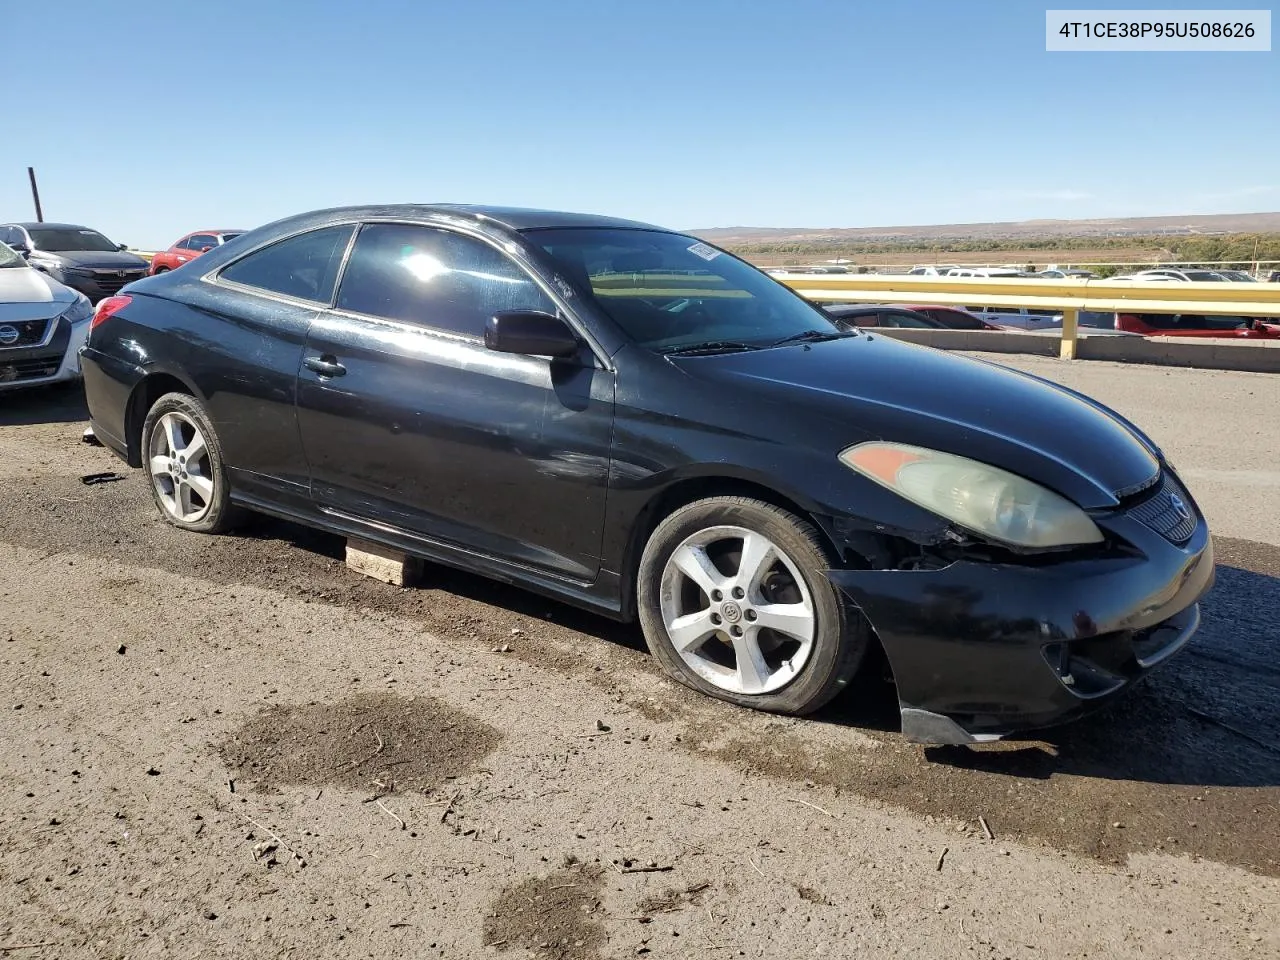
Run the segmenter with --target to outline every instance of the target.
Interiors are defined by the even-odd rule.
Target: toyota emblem
[[[16,328],[10,325],[0,326],[0,346],[8,346],[14,344],[21,336],[20,331]]]
[[[1185,521],[1191,518],[1191,511],[1183,500],[1177,495],[1170,496],[1170,503],[1175,513],[1180,520]]]

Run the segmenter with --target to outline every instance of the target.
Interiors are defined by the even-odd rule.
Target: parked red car
[[[1167,314],[1122,314],[1116,314],[1115,329],[1147,336],[1173,336],[1231,338],[1280,339],[1280,318],[1265,319],[1236,316],[1222,316]]]
[[[902,305],[908,309],[923,314],[937,321],[949,329],[968,330],[980,330],[1015,331],[1020,328],[997,325],[961,308],[937,305]]]
[[[149,274],[156,275],[176,268],[187,262],[245,232],[241,230],[202,230],[185,236],[173,244],[166,250],[155,254],[152,259]]]

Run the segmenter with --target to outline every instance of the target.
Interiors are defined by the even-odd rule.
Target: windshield
[[[809,331],[838,337],[843,332],[820,310],[755,268],[692,237],[662,232],[625,229],[572,228],[528,230],[527,237],[546,251],[564,276],[585,293],[638,344],[661,353],[710,342],[764,347]]]
[[[66,251],[109,252],[117,250],[117,246],[100,233],[89,229],[71,228],[29,228],[28,232],[36,249],[59,252]]]
[[[0,269],[4,268],[23,267],[27,266],[25,259],[15,252],[4,243],[0,243]]]
[[[220,235],[221,237],[221,242],[225,243],[241,235],[240,233],[225,233]]]

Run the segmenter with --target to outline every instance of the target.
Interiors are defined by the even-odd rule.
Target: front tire
[[[153,497],[162,515],[170,523],[183,529],[206,533],[221,533],[231,528],[237,516],[230,502],[230,487],[218,437],[202,405],[193,397],[176,392],[163,395],[153,404],[143,424],[142,445],[144,468],[148,471]]]
[[[641,624],[649,650],[672,677],[701,692],[748,708],[801,716],[817,710],[843,689],[860,667],[870,639],[866,623],[824,575],[833,564],[815,527],[793,514],[765,502],[743,497],[718,497],[701,500],[677,510],[660,523],[645,546],[638,571],[637,596]]]

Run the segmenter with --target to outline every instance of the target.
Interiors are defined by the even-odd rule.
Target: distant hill
[[[689,233],[724,246],[743,244],[796,242],[821,243],[857,241],[868,242],[908,242],[958,240],[1011,240],[1077,237],[1182,236],[1256,233],[1280,233],[1280,212],[1265,213],[1075,220],[1039,220],[939,225],[837,228],[779,228],[733,227],[696,229]]]

